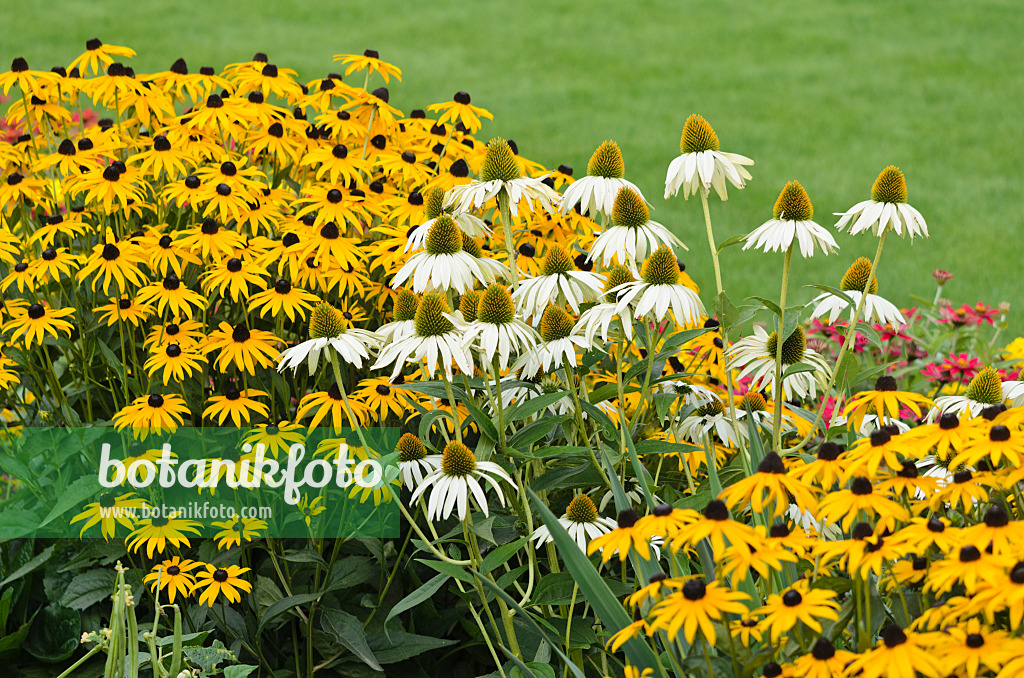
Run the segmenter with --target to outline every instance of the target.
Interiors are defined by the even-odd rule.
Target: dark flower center
[[[274,289],[276,293],[284,295],[289,294],[291,290],[291,284],[289,280],[283,279],[278,279],[274,285]]]
[[[1010,430],[1008,427],[1001,425],[996,425],[990,430],[989,435],[990,441],[997,442],[1004,442],[1010,440]]]
[[[985,643],[983,636],[979,634],[968,634],[966,638],[966,644],[969,648],[976,649],[981,647]]]
[[[228,581],[228,572],[223,569],[218,569],[213,573],[212,577],[216,582],[221,583]]]
[[[220,196],[225,197],[230,196],[231,192],[231,187],[224,183],[219,183],[216,187],[216,193]]]
[[[29,265],[25,262],[20,262],[15,265],[14,270],[19,273],[23,272],[27,270]]]
[[[179,357],[183,353],[179,345],[175,343],[171,343],[166,347],[165,352],[168,357],[173,358]]]
[[[164,403],[164,399],[162,395],[158,394],[150,395],[147,401],[148,406],[152,408],[158,408],[162,407]]]
[[[878,378],[875,385],[875,391],[897,391],[897,381],[891,376],[886,375]]]
[[[227,387],[224,392],[226,399],[232,401],[240,399],[240,392],[237,388],[233,387]]]
[[[945,524],[939,519],[935,517],[931,517],[928,521],[926,525],[928,530],[933,533],[940,533],[944,532],[945,528]]]
[[[219,225],[212,219],[208,218],[203,221],[201,228],[201,232],[206,235],[213,235],[217,234],[219,230]]]
[[[720,521],[724,521],[729,520],[729,512],[724,502],[716,499],[709,502],[703,511],[703,516],[709,520]]]
[[[981,556],[980,550],[976,547],[972,545],[968,545],[961,548],[959,555],[960,562],[973,562],[979,560]]]
[[[342,144],[338,144],[333,147],[332,152],[333,157],[340,159],[345,159],[348,154],[348,150],[346,146]]]
[[[814,658],[820,661],[825,661],[835,656],[835,648],[831,641],[825,637],[821,637],[816,642],[812,649],[812,654]]]
[[[378,395],[385,397],[390,395],[391,390],[386,384],[380,384],[375,387],[375,391],[376,391]]]
[[[232,340],[239,343],[243,343],[249,340],[251,335],[250,330],[243,324],[239,324],[234,327],[232,334]]]
[[[1009,518],[1005,510],[1001,507],[997,505],[993,505],[984,513],[984,522],[988,527],[997,528],[1006,527],[1009,523]]]
[[[790,590],[785,593],[782,598],[783,604],[788,607],[796,607],[802,603],[802,596],[798,591]]]
[[[162,285],[165,290],[172,291],[179,289],[180,285],[180,280],[175,274],[171,274],[166,276],[162,284]]]
[[[232,258],[227,261],[226,267],[229,272],[236,273],[242,270],[242,263],[240,259],[236,258]]]
[[[336,239],[340,236],[340,232],[338,226],[335,222],[329,222],[321,228],[320,233],[322,238],[330,240]]]
[[[774,523],[769,530],[769,536],[773,538],[784,538],[789,536],[791,532],[788,526],[784,523]]]
[[[630,528],[640,519],[636,511],[632,509],[626,509],[621,511],[620,511],[617,517],[617,521],[618,527],[623,529]]]
[[[870,437],[871,445],[874,446],[882,446],[891,441],[891,435],[886,430],[877,430],[872,433]]]
[[[851,483],[851,492],[855,495],[862,496],[871,494],[873,490],[872,483],[868,478],[862,477],[856,477]]]
[[[765,455],[764,459],[759,463],[757,473],[774,474],[785,474],[786,470],[781,458],[776,452],[772,451]]]
[[[837,444],[832,442],[823,442],[817,453],[817,458],[826,461],[835,461],[842,452],[842,448]]]
[[[184,183],[186,187],[191,190],[199,189],[201,183],[199,178],[194,175],[190,175],[185,178]]]
[[[893,648],[899,646],[907,641],[907,636],[901,628],[895,624],[890,624],[883,628],[881,635],[885,644],[889,648]]]
[[[706,594],[706,584],[700,580],[688,580],[683,586],[682,591],[684,596],[687,600],[694,601],[700,600],[704,598]]]
[[[662,503],[654,507],[652,512],[655,516],[662,517],[670,516],[673,510],[672,506],[666,503]]]
[[[172,565],[167,568],[166,573],[173,577],[179,575],[181,571],[177,565]]]

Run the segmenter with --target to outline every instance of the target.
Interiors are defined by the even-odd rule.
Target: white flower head
[[[425,250],[413,254],[399,271],[391,283],[391,287],[399,287],[411,278],[413,290],[418,293],[434,289],[445,291],[454,290],[460,293],[472,288],[477,281],[486,284],[494,280],[493,272],[488,268],[481,266],[479,259],[463,249],[463,232],[449,215],[443,214],[434,221],[425,240]]]
[[[680,432],[683,437],[696,445],[704,445],[706,436],[710,433],[714,433],[726,446],[737,447],[740,442],[746,439],[746,425],[734,427],[721,401],[715,400],[699,408],[684,418],[680,424]]]
[[[403,483],[408,490],[413,491],[422,484],[425,478],[440,468],[442,455],[430,455],[421,440],[413,434],[407,433],[400,438],[397,447],[399,458],[399,468]]]
[[[426,238],[434,222],[443,212],[445,194],[442,189],[435,187],[427,194],[426,214],[428,218],[425,222],[410,231],[404,251],[417,250],[424,247]],[[483,220],[476,216],[465,212],[454,212],[449,215],[464,233],[471,238],[485,237],[491,234],[491,230]]]
[[[848,297],[849,301],[837,295],[827,292],[819,296],[812,301],[813,310],[811,318],[826,317],[828,324],[833,324],[848,309],[851,322],[855,311],[863,298],[863,314],[861,318],[866,321],[874,320],[882,324],[891,323],[895,328],[907,322],[895,305],[877,294],[878,286],[877,278],[872,277],[870,289],[866,288],[872,264],[866,257],[860,257],[850,267],[842,278],[839,290]]]
[[[609,532],[617,527],[616,520],[599,516],[597,508],[594,503],[587,495],[578,494],[571,500],[564,516],[558,519],[559,524],[565,529],[584,553],[590,540]],[[541,525],[531,534],[530,539],[535,542],[534,548],[539,549],[543,544],[553,541],[550,531],[546,525]]]
[[[295,371],[305,362],[310,374],[314,374],[318,366],[321,354],[329,364],[336,357],[361,369],[364,360],[368,360],[370,356],[370,349],[379,347],[384,340],[381,336],[373,332],[355,328],[346,328],[337,310],[329,304],[322,302],[312,310],[309,326],[310,339],[284,351],[278,357],[278,372],[288,369]]]
[[[786,252],[792,245],[794,240],[798,241],[801,254],[804,258],[813,256],[815,250],[819,249],[827,254],[835,252],[838,246],[832,235],[825,229],[813,221],[813,207],[805,190],[798,181],[789,181],[779,195],[773,211],[774,217],[747,235],[743,250],[753,248],[768,252]]]
[[[542,275],[523,279],[512,296],[518,307],[522,316],[528,320],[539,318],[550,303],[561,305],[568,304],[574,313],[579,313],[581,304],[596,301],[601,295],[605,276],[600,274],[577,270],[573,261],[564,249],[556,245],[549,245],[542,269]]]
[[[661,245],[678,246],[687,249],[685,245],[664,226],[651,220],[648,206],[640,193],[630,188],[623,188],[617,193],[612,212],[612,227],[600,233],[592,245],[588,256],[589,260],[601,259],[602,265],[607,269],[614,258],[638,277],[637,261],[641,261]]]
[[[775,390],[775,378],[777,335],[774,331],[770,336],[761,326],[754,326],[754,336],[744,337],[728,349],[726,355],[727,369],[740,369],[739,379],[749,375],[752,379],[750,388],[756,390],[766,390],[774,397],[779,397]],[[814,367],[813,371],[796,372],[783,379],[783,397],[792,398],[815,397],[820,389],[824,388],[830,374],[828,365],[824,358],[806,345],[806,338],[802,326],[797,325],[790,336],[783,341],[782,358],[784,367],[798,363],[804,363]]]
[[[599,214],[609,218],[612,214],[614,202],[619,190],[626,187],[641,193],[635,185],[624,178],[624,164],[620,149],[614,141],[609,140],[602,143],[590,158],[587,169],[587,175],[567,186],[562,197],[560,212],[564,215],[578,205],[582,214],[588,215],[593,219]]]
[[[539,324],[540,342],[523,353],[513,366],[513,370],[523,369],[526,374],[548,373],[566,364],[577,367],[577,350],[587,350],[593,346],[586,338],[578,333],[575,319],[562,307],[551,305],[544,311]]]
[[[451,379],[453,362],[465,374],[473,374],[473,358],[463,345],[464,334],[467,328],[460,313],[451,314],[443,297],[436,293],[429,293],[420,300],[414,320],[415,333],[399,339],[394,339],[383,347],[376,362],[372,365],[371,369],[378,369],[394,364],[391,379],[398,375],[406,362],[418,362],[425,359],[429,375],[434,375],[439,362],[447,377]]]
[[[494,139],[488,143],[486,155],[478,179],[467,184],[455,186],[449,189],[445,202],[445,208],[454,208],[454,212],[468,212],[482,208],[504,190],[509,199],[509,210],[513,216],[517,216],[519,207],[524,204],[528,211],[533,211],[533,200],[548,212],[553,212],[560,198],[559,194],[541,181],[544,177],[531,178],[522,176],[520,167],[510,146],[502,139]]]
[[[1002,382],[998,372],[991,367],[987,367],[974,376],[962,395],[942,396],[934,399],[935,406],[929,413],[926,421],[933,422],[940,414],[951,413],[960,415],[968,409],[973,417],[978,417],[985,408],[1001,405],[1008,397],[1017,397],[1020,383],[1015,381]]]
[[[713,187],[723,201],[728,199],[726,181],[741,190],[751,176],[744,166],[754,164],[753,160],[741,155],[719,151],[719,141],[716,133],[702,116],[693,113],[685,122],[680,141],[680,150],[682,154],[673,160],[668,167],[665,185],[665,200],[677,194],[682,187],[684,200],[701,189],[709,190]]]
[[[634,308],[633,317],[640,318],[651,316],[659,321],[664,320],[670,309],[677,323],[684,326],[698,324],[701,316],[705,315],[705,310],[700,299],[694,291],[680,282],[680,274],[679,263],[671,248],[662,244],[644,263],[641,281],[623,283],[609,291],[617,295],[618,303],[615,312],[622,313],[629,305]]]
[[[849,234],[854,235],[870,230],[875,236],[879,236],[887,230],[891,230],[901,237],[905,234],[909,234],[912,240],[914,236],[930,237],[923,215],[907,203],[907,189],[904,175],[897,167],[889,165],[879,174],[872,188],[872,199],[857,203],[846,212],[835,214],[841,217],[835,227],[841,231],[849,227]]]
[[[475,319],[467,328],[463,341],[463,346],[474,346],[479,353],[483,362],[488,362],[497,357],[500,369],[507,369],[511,355],[520,353],[533,346],[540,340],[535,329],[516,317],[512,297],[504,286],[496,283],[489,286],[480,297],[477,306]]]
[[[489,513],[488,503],[484,490],[484,483],[491,486],[503,506],[506,502],[498,480],[504,480],[511,485],[516,485],[506,472],[495,463],[478,461],[472,451],[458,441],[451,441],[444,449],[440,463],[436,470],[424,478],[414,491],[410,501],[414,502],[429,489],[430,493],[427,503],[427,520],[443,520],[455,513],[460,520],[465,520],[469,510],[469,495],[486,517]]]

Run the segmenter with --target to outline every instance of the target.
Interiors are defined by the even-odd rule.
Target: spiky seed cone
[[[614,140],[606,140],[595,150],[588,163],[587,172],[588,176],[596,176],[608,178],[624,178],[624,163],[620,149]]]
[[[749,391],[744,395],[743,407],[745,408],[749,407],[750,411],[767,411],[767,404],[764,397],[758,391]]]
[[[478,305],[481,297],[481,293],[475,290],[468,290],[460,297],[459,308],[466,322],[472,322],[477,319],[478,311]]]
[[[449,255],[454,254],[462,250],[462,231],[451,217],[444,212],[432,224],[425,239],[425,248],[428,253],[434,255]]]
[[[477,318],[481,323],[496,325],[502,325],[512,322],[515,316],[515,308],[509,292],[502,284],[494,283],[486,288],[478,303]]]
[[[781,192],[775,204],[773,212],[775,219],[794,221],[810,221],[813,216],[813,207],[807,193],[799,182],[794,180],[787,183]]]
[[[687,119],[684,125],[680,142],[680,149],[682,153],[695,153],[710,150],[719,151],[719,140],[716,133],[707,121],[701,116],[697,114],[692,114]]]
[[[451,441],[446,446],[442,455],[441,467],[443,472],[449,476],[463,477],[470,474],[476,467],[477,462],[474,453],[463,444],[457,441]]]
[[[499,137],[488,142],[486,154],[479,176],[481,182],[487,182],[497,180],[508,182],[521,177],[521,172],[515,156],[507,142]]]
[[[402,289],[399,293],[394,306],[394,321],[405,321],[414,320],[419,303],[419,296],[408,289]]]
[[[444,298],[440,294],[433,292],[426,295],[421,299],[415,314],[415,329],[418,336],[422,337],[437,336],[445,334],[453,330],[455,326],[442,314],[449,313],[449,308]]]
[[[634,190],[628,187],[623,187],[618,192],[615,199],[612,212],[612,220],[615,225],[635,228],[644,225],[649,219],[649,210],[643,198]]]
[[[482,258],[482,251],[480,245],[477,244],[476,240],[463,231],[462,234],[462,250],[476,258]]]
[[[440,188],[436,187],[431,189],[428,193],[425,207],[425,211],[427,219],[435,219],[440,215],[443,210],[445,191]]]
[[[593,523],[597,518],[598,513],[594,502],[587,496],[583,494],[577,494],[570,502],[566,510],[566,517],[571,521],[578,523]]]
[[[557,375],[553,374],[542,376],[540,383],[541,389],[545,394],[557,392],[563,390],[563,382]]]
[[[310,339],[331,338],[339,336],[344,330],[344,322],[339,312],[332,306],[325,302],[320,302],[313,309],[310,317],[309,326],[309,335]]]
[[[977,374],[970,382],[965,393],[966,397],[977,402],[993,405],[1003,402],[1001,380],[996,370],[988,366]]]
[[[406,433],[398,440],[397,449],[399,453],[399,461],[404,462],[415,461],[423,459],[427,456],[427,451],[421,440],[415,435],[411,433]]]
[[[565,250],[556,245],[551,245],[548,250],[547,256],[542,267],[542,274],[546,276],[562,274],[575,269],[573,261],[565,251]]]
[[[724,413],[724,407],[721,402],[715,400],[699,408],[695,413],[699,416],[712,416]]]
[[[680,271],[676,257],[671,248],[666,245],[661,245],[644,262],[641,273],[644,282],[653,285],[671,285],[678,284]]]
[[[611,301],[615,301],[615,295],[608,294],[610,290],[620,285],[635,281],[631,273],[626,267],[619,265],[614,265],[607,273],[607,278],[604,290],[606,296],[606,300]]]
[[[575,323],[571,315],[559,306],[549,305],[542,316],[539,328],[539,332],[542,338],[545,342],[549,342],[565,338],[569,336]]]
[[[803,328],[798,324],[794,331],[784,342],[782,348],[782,363],[785,365],[791,365],[800,362],[804,357],[806,350],[806,338]],[[770,357],[775,358],[777,354],[777,333],[773,332],[769,337],[767,344],[767,350]]]
[[[897,167],[890,165],[879,174],[872,187],[872,200],[885,203],[906,203],[908,195],[904,174]]]
[[[854,261],[842,278],[840,288],[841,291],[853,291],[864,292],[866,287],[872,264],[871,260],[865,257],[860,257]],[[873,278],[870,290],[867,291],[871,294],[877,294],[878,288],[877,278]]]

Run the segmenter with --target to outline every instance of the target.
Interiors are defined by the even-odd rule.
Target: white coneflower
[[[602,232],[595,240],[588,255],[588,260],[592,261],[600,258],[604,267],[608,268],[615,257],[619,263],[628,267],[634,275],[638,275],[636,262],[647,258],[648,254],[661,245],[686,247],[680,240],[661,224],[650,220],[649,208],[640,193],[629,188],[622,188],[616,196],[611,215],[612,227]]]
[[[712,431],[726,445],[730,447],[737,447],[740,442],[746,439],[746,427],[734,427],[721,401],[715,400],[702,406],[683,419],[680,425],[680,434],[695,445],[704,445],[706,435]]]
[[[497,280],[510,280],[511,274],[510,270],[506,264],[496,260],[488,258],[484,255],[484,251],[475,239],[464,233],[462,235],[462,243],[463,251],[475,258],[478,265],[487,278],[488,284]]]
[[[813,207],[805,190],[798,181],[789,181],[780,193],[773,210],[773,218],[747,235],[743,250],[754,248],[769,252],[776,251],[785,252],[790,248],[794,240],[798,241],[801,254],[805,258],[813,256],[815,249],[820,249],[826,254],[834,252],[838,246],[831,234],[825,229],[813,221]]]
[[[527,319],[538,318],[549,304],[563,305],[567,303],[575,313],[579,313],[580,305],[597,300],[602,292],[604,276],[599,274],[577,270],[572,259],[561,247],[551,244],[542,267],[542,275],[522,280],[512,296],[523,316]]]
[[[426,210],[427,221],[411,230],[408,235],[408,240],[403,251],[417,250],[424,247],[426,237],[435,220],[442,214],[445,194],[442,189],[435,187],[428,194],[426,204]],[[492,234],[485,221],[474,215],[463,212],[450,213],[451,217],[464,233],[472,238],[482,237]]]
[[[684,200],[697,192],[698,188],[709,190],[713,187],[723,201],[727,199],[726,179],[740,190],[752,176],[743,166],[755,164],[753,160],[741,155],[719,151],[719,140],[716,133],[702,116],[693,113],[686,119],[681,136],[680,149],[682,154],[670,163],[666,178],[665,199],[675,195],[682,187]]]
[[[907,323],[897,307],[882,297],[877,295],[878,285],[877,277],[873,278],[870,290],[866,290],[868,276],[871,269],[871,261],[865,257],[860,257],[850,267],[841,279],[840,288],[852,301],[852,305],[842,297],[829,293],[821,294],[811,302],[814,307],[811,318],[827,316],[827,322],[832,325],[845,310],[849,310],[851,322],[856,308],[864,295],[862,318],[866,321],[875,320],[883,325],[887,323],[897,326]]]
[[[583,336],[576,333],[575,320],[567,311],[560,307],[552,305],[543,313],[539,326],[540,342],[523,353],[513,366],[513,370],[523,369],[527,374],[547,373],[565,364],[577,367],[576,353],[578,349],[587,350],[592,346]]]
[[[475,317],[466,331],[463,343],[466,346],[474,345],[485,363],[496,357],[500,368],[507,369],[512,352],[519,353],[535,345],[539,339],[537,331],[516,317],[512,296],[503,285],[495,283],[489,286],[480,297],[476,309]]]
[[[576,322],[575,331],[582,332],[588,343],[593,345],[595,336],[600,332],[601,341],[607,342],[610,338],[614,338],[612,331],[612,323],[617,320],[621,321],[622,331],[628,341],[633,341],[633,320],[628,313],[624,315],[619,313],[619,302],[610,291],[633,280],[633,274],[624,266],[613,266],[608,271],[608,280],[604,283],[604,301],[587,308]]]
[[[399,468],[403,484],[408,489],[413,491],[423,483],[424,479],[434,472],[440,467],[442,455],[429,455],[426,448],[420,439],[412,433],[406,433],[398,441],[397,448],[399,455]]]
[[[651,315],[658,321],[664,320],[670,308],[678,324],[686,326],[698,324],[700,317],[706,314],[700,299],[693,290],[679,282],[680,276],[679,262],[671,248],[666,245],[661,245],[644,261],[641,281],[623,283],[609,292],[617,295],[618,302],[616,311],[621,314],[629,305],[634,308],[633,316],[639,319]]]
[[[522,176],[521,169],[511,148],[504,139],[493,139],[488,143],[487,152],[478,179],[466,184],[455,186],[448,190],[444,206],[463,213],[482,208],[504,189],[509,197],[509,210],[513,216],[518,216],[518,207],[524,202],[528,210],[533,211],[533,201],[537,201],[547,212],[553,212],[561,196],[542,181],[544,177],[531,178]]]
[[[278,357],[278,372],[287,368],[296,372],[301,364],[306,363],[310,374],[314,374],[322,353],[327,362],[331,363],[336,354],[345,362],[361,369],[364,360],[369,360],[369,349],[379,347],[383,340],[378,334],[360,329],[345,327],[345,323],[339,312],[329,304],[322,302],[313,308],[309,323],[309,339],[282,352]]]
[[[393,320],[383,325],[377,329],[377,333],[382,339],[384,343],[390,343],[415,333],[415,315],[419,302],[419,296],[408,289],[402,289],[395,300],[393,312]]]
[[[421,299],[415,314],[413,334],[393,341],[383,347],[371,369],[380,369],[394,363],[391,379],[397,376],[406,362],[418,362],[425,359],[429,375],[433,375],[437,368],[439,359],[446,376],[451,379],[453,361],[464,374],[473,374],[473,358],[463,345],[463,337],[467,327],[459,316],[451,314],[444,298],[434,291]]]
[[[585,554],[589,541],[616,528],[617,524],[615,520],[599,516],[597,508],[593,501],[586,495],[578,494],[570,502],[564,515],[558,519],[559,523],[573,539]],[[534,548],[539,549],[543,544],[554,541],[549,529],[546,525],[541,525],[531,534],[530,539],[535,542]]]
[[[640,189],[624,178],[624,164],[620,149],[614,141],[609,140],[602,143],[592,155],[587,165],[587,176],[575,181],[567,187],[563,194],[560,209],[561,214],[566,214],[579,204],[581,213],[595,219],[598,213],[607,217],[611,216],[616,195],[622,188],[627,187],[641,195]]]
[[[941,414],[950,413],[959,415],[970,409],[971,417],[978,417],[985,408],[1002,404],[1008,395],[1001,379],[997,371],[991,367],[987,367],[978,373],[970,382],[962,395],[942,396],[934,399],[935,406],[929,413],[928,421],[932,421]]]
[[[425,250],[413,254],[392,280],[391,287],[399,287],[411,278],[413,290],[418,293],[433,289],[454,290],[460,293],[472,288],[477,280],[486,285],[495,279],[491,272],[481,267],[477,258],[463,250],[463,233],[449,214],[442,214],[434,222],[425,240]]]
[[[873,185],[871,199],[856,204],[846,212],[835,214],[841,217],[835,226],[842,232],[848,225],[851,236],[870,230],[878,237],[888,229],[901,236],[905,233],[910,235],[911,239],[916,235],[929,236],[927,226],[920,212],[907,203],[907,189],[904,174],[896,167],[890,165],[880,172]]]
[[[470,494],[486,517],[489,513],[488,504],[481,481],[485,481],[496,493],[500,502],[504,507],[505,499],[498,480],[502,479],[514,486],[514,482],[504,470],[494,462],[478,462],[472,451],[458,441],[451,441],[445,447],[439,467],[422,481],[414,491],[410,501],[414,502],[429,489],[430,493],[427,503],[427,520],[445,520],[455,512],[459,520],[465,520],[468,514]]]
[[[803,362],[813,367],[814,371],[791,374],[783,379],[783,394],[777,394],[775,387],[775,376],[777,348],[777,333],[773,332],[769,335],[761,326],[754,326],[754,336],[744,337],[726,351],[727,369],[741,369],[738,379],[751,375],[750,389],[759,390],[767,389],[773,398],[784,397],[795,398],[815,397],[819,389],[823,389],[829,377],[829,366],[823,357],[807,347],[804,329],[798,324],[792,334],[783,342],[782,359],[784,367]]]

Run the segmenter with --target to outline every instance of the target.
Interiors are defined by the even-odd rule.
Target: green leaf
[[[55,549],[55,545],[51,545],[9,575],[0,583],[0,587],[5,586],[34,571],[49,561]],[[2,630],[4,625],[0,623],[0,630]]]
[[[385,627],[391,619],[405,611],[410,609],[429,599],[442,585],[450,579],[450,576],[446,574],[438,574],[401,600],[390,611],[385,621]]]
[[[569,394],[565,390],[552,393],[546,393],[531,398],[508,409],[505,413],[505,417],[506,425],[522,420],[556,403]]]
[[[532,445],[545,437],[556,427],[572,420],[572,415],[565,415],[556,417],[545,417],[528,424],[514,434],[508,441],[508,447],[517,448],[524,451],[528,451]]]
[[[82,573],[76,576],[67,587],[61,600],[61,605],[77,610],[83,610],[98,602],[110,598],[113,594],[116,575],[113,570],[105,569],[94,569]]]
[[[422,417],[419,426],[418,437],[426,443],[429,439],[430,430],[435,420],[442,417],[446,418],[450,421],[455,422],[453,415],[447,411],[439,409],[426,412]]]
[[[33,512],[23,509],[5,509],[0,514],[0,542],[26,537],[35,531],[39,523],[38,516]]]
[[[435,649],[452,645],[459,641],[408,633],[403,631],[392,631],[386,633],[382,631],[368,635],[367,640],[379,664],[384,665],[390,664],[405,660]]]
[[[800,316],[804,306],[786,308],[786,311],[781,333],[783,343],[794,332],[800,321]]]
[[[81,636],[81,619],[78,611],[57,605],[47,605],[37,616],[25,641],[23,649],[37,659],[47,663],[63,662],[73,654],[79,645]]]
[[[818,577],[811,585],[811,589],[824,589],[833,591],[839,595],[849,592],[853,587],[853,582],[849,579],[838,577]]]
[[[691,453],[703,449],[698,446],[688,444],[671,442],[658,440],[644,440],[635,444],[636,453],[640,455],[659,454],[678,454],[682,455]]]
[[[334,638],[334,640],[350,651],[370,667],[377,671],[383,670],[368,645],[363,624],[353,615],[339,609],[323,609],[321,617],[321,627]]]
[[[534,593],[530,600],[530,605],[569,605],[572,601],[573,586],[578,584],[570,572],[559,572],[546,574],[538,583]],[[603,578],[605,583],[616,598],[620,598],[633,592],[634,587],[618,580]],[[576,603],[580,603],[583,599],[582,591],[577,591],[576,598]]]
[[[527,543],[529,537],[523,537],[515,541],[495,548],[488,553],[484,558],[480,566],[480,571],[485,574],[489,572],[498,566],[506,562]]]
[[[189,661],[199,666],[204,675],[208,675],[218,672],[217,664],[224,662],[235,662],[236,658],[233,652],[226,648],[220,640],[215,640],[210,647],[186,647],[182,650]]]
[[[763,297],[757,296],[746,297],[746,300],[755,300],[761,303],[766,308],[771,311],[777,317],[782,314],[780,306],[773,301]]]
[[[535,678],[555,678],[556,674],[553,665],[537,662],[526,662],[525,666]],[[520,668],[517,666],[512,668],[509,674],[510,678],[518,678],[525,675]]]
[[[554,515],[532,490],[527,489],[535,509],[548,529],[567,570],[574,576],[587,600],[602,623],[610,632],[615,633],[631,624],[632,620],[621,603],[612,593],[590,561],[561,525]],[[647,668],[655,669],[659,666],[657,658],[647,643],[640,639],[634,638],[624,643],[623,648],[631,663],[641,671]]]
[[[312,549],[304,549],[285,554],[281,558],[286,561],[297,563],[315,563],[327,567],[327,563],[319,553]]]
[[[482,434],[493,440],[497,440],[499,436],[496,426],[485,414],[480,408],[473,403],[472,398],[465,397],[460,399],[466,407],[472,420],[476,422]]]
[[[446,574],[465,583],[474,584],[473,576],[467,572],[463,567],[442,561],[421,559],[416,561],[429,567],[440,573]]]
[[[79,478],[70,483],[60,494],[53,508],[39,525],[40,528],[46,525],[86,499],[98,496],[100,488],[98,477],[94,475],[88,475]]]
[[[257,631],[257,636],[261,633],[266,624],[271,620],[294,607],[306,604],[317,600],[321,597],[321,593],[307,593],[303,594],[298,594],[283,598],[272,603],[263,614],[260,620]]]
[[[747,238],[747,234],[742,234],[740,235],[736,235],[729,238],[720,243],[717,248],[717,253],[721,253],[725,248],[745,242]]]
[[[39,610],[15,632],[7,635],[0,638],[0,657],[4,657],[9,653],[14,653],[20,650],[29,632],[33,622]]]
[[[253,665],[247,665],[239,664],[226,667],[223,672],[224,674],[224,678],[246,678],[255,671],[256,671],[258,667]]]
[[[736,324],[738,320],[738,311],[724,291],[716,296],[713,305],[718,320],[722,326],[728,330]]]
[[[815,366],[805,363],[800,362],[789,365],[784,371],[782,376],[783,380],[792,375],[809,372],[813,372],[817,369]]]
[[[836,288],[826,285],[815,284],[804,286],[815,288],[828,294],[833,295],[843,300],[852,308],[856,307],[856,302],[848,295],[844,292]]]

